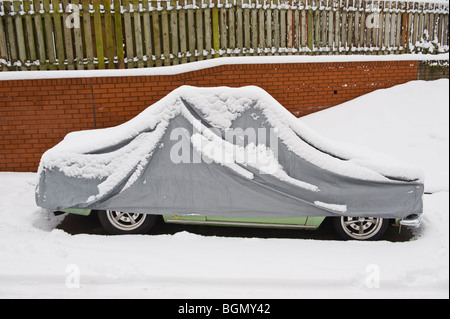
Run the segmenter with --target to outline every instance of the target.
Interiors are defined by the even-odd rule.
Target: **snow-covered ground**
[[[377,91],[347,103],[301,119],[319,133],[342,143],[352,143],[381,152],[424,170],[427,191],[434,193],[425,195],[423,225],[409,242],[369,242],[265,238],[230,238],[197,235],[184,231],[173,235],[131,236],[71,235],[55,227],[65,217],[55,217],[37,207],[34,201],[36,173],[0,173],[0,297],[55,298],[318,298],[449,298],[449,165],[448,79],[430,82],[415,81],[389,89]]]

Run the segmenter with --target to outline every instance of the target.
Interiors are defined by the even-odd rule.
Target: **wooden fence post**
[[[20,6],[20,2],[16,1],[13,1],[14,22],[14,26],[17,34],[17,42],[19,57],[20,64],[19,69],[22,70],[26,70],[28,69],[26,65],[27,61],[27,57],[25,45],[25,34],[23,28],[22,18],[20,14],[21,9]]]
[[[115,60],[114,62],[115,55],[114,34],[112,18],[111,13],[111,8],[112,0],[103,0],[105,14],[104,12],[104,28],[105,32],[106,50],[106,56],[108,60],[108,69],[115,69]]]
[[[169,23],[169,19],[167,6],[167,2],[164,2],[164,6],[162,8],[161,14],[162,36],[162,51],[164,55],[164,65],[167,66],[171,65],[170,50],[170,42]]]
[[[83,14],[84,36],[85,42],[85,46],[87,62],[87,68],[90,69],[94,69],[95,67],[94,63],[93,42],[92,34],[91,17],[89,4],[89,0],[82,0]]]
[[[65,64],[65,57],[64,40],[64,36],[62,28],[61,20],[60,5],[59,0],[57,1],[52,1],[54,30],[54,34],[56,46],[56,53],[58,61],[59,69],[64,70],[66,69]]]
[[[215,58],[220,57],[219,50],[220,52],[220,46],[219,25],[219,11],[217,5],[217,0],[216,0],[212,3],[214,3],[214,7],[212,9],[212,21],[213,41],[213,48],[215,52],[214,56]]]
[[[30,12],[31,10],[31,5],[30,0],[24,0],[23,3],[23,7],[25,14],[25,20],[27,39],[28,40],[26,44],[29,52],[29,56],[31,64],[30,66],[30,70],[37,70],[36,61],[37,60],[36,47],[33,26],[32,17]],[[0,38],[2,36],[0,31]]]
[[[195,18],[196,26],[196,42],[197,60],[203,60],[204,58],[204,32],[203,13],[204,9],[202,7],[201,0],[196,0]]]
[[[49,63],[49,69],[52,70],[56,69],[55,65],[56,61],[56,57],[54,51],[54,47],[55,49],[53,35],[54,34],[52,18],[50,12],[50,1],[48,0],[43,0],[44,18],[44,29],[46,53]]]
[[[179,45],[178,41],[179,37],[178,28],[178,15],[176,5],[177,7],[177,1],[175,0],[170,0],[171,9],[170,12],[170,29],[172,42],[172,53],[173,57],[172,61],[173,65],[175,65],[179,64],[179,56],[178,58],[179,50]]]
[[[69,20],[70,17],[69,12],[69,0],[62,0],[62,25],[64,37],[64,42],[67,64],[68,70],[74,70],[75,68],[74,50],[73,46],[72,33],[72,29],[78,27],[75,25],[77,22],[74,17],[74,21]]]
[[[143,43],[142,32],[141,21],[140,4],[139,0],[133,0],[132,5],[133,9],[134,39],[136,50],[137,67],[139,68],[143,68],[144,66],[144,62],[143,55],[144,57],[143,48]]]
[[[211,15],[210,0],[203,0],[206,1],[206,2],[204,10],[204,16],[205,36],[205,50],[207,53],[206,58],[211,60],[212,56],[212,43],[213,39],[212,34],[212,26]]]
[[[1,71],[7,71],[8,69],[7,63],[9,62],[7,49],[6,34],[5,29],[3,25],[3,16],[0,16],[0,60]]]
[[[125,64],[124,60],[125,58],[123,45],[124,40],[123,37],[122,24],[121,1],[119,0],[114,0],[114,29],[116,49],[117,58],[118,62],[117,66],[120,70],[125,68]],[[146,2],[148,7],[148,1],[145,1],[144,5]]]
[[[228,40],[227,21],[227,12],[225,7],[226,1],[227,0],[218,0],[217,6],[218,5],[219,6],[218,10],[219,20],[219,27],[220,49],[222,53],[221,56],[227,57],[225,56],[229,55],[227,53]]]
[[[96,53],[98,64],[98,68],[100,69],[104,69],[105,67],[104,50],[103,41],[103,37],[102,24],[100,12],[100,5],[99,0],[93,0],[94,16],[95,39],[96,45]]]
[[[312,55],[314,50],[314,43],[313,16],[314,13],[312,9],[311,4],[310,7],[308,11],[308,42],[309,54]],[[313,0],[308,0],[311,1]]]

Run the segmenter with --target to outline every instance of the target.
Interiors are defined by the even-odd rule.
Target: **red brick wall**
[[[268,64],[224,65],[177,75],[159,76],[108,77],[96,78],[0,81],[0,171],[36,171],[42,153],[59,142],[69,132],[78,130],[109,127],[127,121],[174,89],[185,84],[196,86],[233,86],[256,85],[262,87],[290,111],[297,116],[302,116],[349,100],[377,89],[384,88],[417,79],[418,62],[414,61],[398,61],[394,62],[351,62],[329,63]]]

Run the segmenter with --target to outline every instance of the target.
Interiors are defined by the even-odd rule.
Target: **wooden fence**
[[[0,70],[60,70],[118,68],[135,68],[172,65],[223,56],[351,54],[370,54],[435,53],[448,52],[448,1],[424,2],[372,0],[160,0],[0,0]]]

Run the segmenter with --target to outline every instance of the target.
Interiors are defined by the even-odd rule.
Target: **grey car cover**
[[[339,216],[401,218],[422,212],[423,179],[421,172],[414,168],[364,152],[326,140],[301,122],[261,88],[251,86],[239,88],[201,88],[181,86],[131,120],[116,127],[70,133],[57,145],[43,154],[38,172],[39,180],[36,190],[36,202],[41,207],[52,210],[63,210],[68,208],[112,210],[163,215],[190,215],[232,217],[268,217]]]

